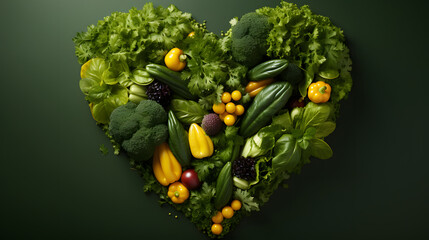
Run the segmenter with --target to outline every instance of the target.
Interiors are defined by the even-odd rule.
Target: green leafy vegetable
[[[277,141],[274,150],[274,157],[272,161],[273,170],[282,172],[285,171],[292,172],[298,164],[301,159],[301,149],[298,143],[294,137],[290,134],[285,134]]]
[[[259,169],[259,182],[247,191],[253,197],[255,202],[257,202],[260,206],[267,202],[270,197],[283,181],[288,180],[289,176],[287,172],[274,172],[274,168],[271,165],[272,162],[270,157],[263,157],[258,161]]]
[[[272,125],[267,126],[258,131],[258,133],[251,137],[247,139],[242,152],[242,156],[246,158],[247,157],[256,157],[261,156],[267,153],[272,149],[273,149],[276,141],[283,133],[283,129],[281,125],[272,124]]]
[[[112,145],[114,152],[115,155],[119,155],[120,151],[120,144],[115,141],[111,135],[109,130],[109,126],[105,124],[101,124],[103,125],[100,125],[102,130],[106,133],[105,134],[109,139]]]
[[[80,79],[79,85],[82,92],[86,95],[86,99],[90,102],[91,111],[94,118],[98,123],[106,124],[109,123],[109,118],[112,111],[116,108],[128,102],[128,91],[125,87],[118,85],[110,85],[106,84],[106,74],[104,74],[108,69],[109,64],[102,59],[98,58],[91,60],[89,67],[85,74],[85,78]]]
[[[189,82],[188,87],[191,93],[201,97],[200,103],[205,110],[211,109],[212,105],[216,102],[220,102],[220,98],[225,88],[244,90],[240,83],[244,78],[247,72],[247,68],[233,61],[229,51],[229,46],[223,44],[215,34],[200,30],[197,30],[192,38],[184,39],[182,48],[187,56],[187,66],[182,72],[182,78]]]
[[[197,173],[200,181],[205,181],[210,174],[211,174],[211,170],[215,168],[215,166],[216,166],[214,162],[210,160],[197,160],[199,161],[194,161],[193,160],[192,165]]]
[[[291,130],[293,127],[293,125],[291,117],[288,110],[284,110],[286,111],[280,111],[278,115],[273,117],[272,125],[278,125],[282,127],[283,129],[287,130]]]
[[[191,100],[173,99],[171,102],[171,109],[174,113],[178,120],[184,124],[189,125],[193,123],[201,123],[204,116],[208,113],[196,102]]]
[[[242,204],[243,209],[248,212],[255,211],[259,211],[259,205],[258,203],[254,201],[254,197],[251,196],[248,191],[239,189],[236,189],[234,193],[234,198],[240,200]]]
[[[102,73],[102,80],[107,84],[112,85],[117,84],[121,79],[123,83],[122,75],[126,73],[129,73],[129,69],[127,64],[123,61],[115,61],[113,62],[107,62],[108,66],[106,70]],[[91,63],[92,63],[99,58],[91,59]],[[126,87],[128,86],[123,86]]]
[[[349,50],[345,44],[345,38],[342,30],[332,24],[329,18],[312,13],[307,5],[300,8],[295,4],[282,1],[277,8],[264,7],[256,10],[257,13],[267,16],[270,22],[274,27],[270,32],[267,40],[269,47],[266,53],[272,58],[284,58],[295,64],[299,67],[305,70],[305,79],[299,83],[299,91],[302,96],[306,96],[308,87],[315,78],[315,75],[320,72],[338,72],[340,77],[327,81],[332,86],[331,101],[337,104],[341,99],[345,98],[351,89],[352,83],[352,79],[350,74],[351,68],[351,60],[349,54]]]
[[[279,138],[275,144],[274,152],[272,162],[272,167],[275,172],[299,172],[302,165],[309,162],[310,155],[322,159],[327,159],[333,156],[332,150],[326,142],[321,139],[327,136],[334,131],[336,124],[331,120],[333,117],[333,109],[332,104],[327,103],[317,104],[310,102],[303,108],[295,108],[291,113],[292,116],[288,117],[288,113],[275,117],[275,122],[279,122],[280,118],[285,120],[285,126],[293,125],[293,128],[288,131],[289,133],[285,134]]]
[[[336,123],[332,121],[328,121],[317,124],[312,125],[315,127],[316,131],[315,137],[318,138],[322,138],[326,137],[332,133],[335,129],[336,127]]]
[[[215,145],[215,150],[214,155],[210,158],[224,163],[226,162],[235,160],[239,156],[239,152],[240,148],[243,144],[244,140],[241,136],[237,134],[239,127],[229,126],[225,128],[224,133],[221,133],[212,138],[212,140]]]
[[[107,155],[109,151],[108,150],[105,146],[104,144],[101,144],[99,148],[99,149],[102,153],[103,155]]]
[[[332,110],[332,106],[330,104],[326,103],[322,104],[318,104],[311,102],[310,102],[306,105],[301,122],[296,124],[298,125],[301,130],[305,130],[309,127],[326,122],[333,112]]]
[[[332,157],[333,153],[333,152],[329,145],[324,141],[320,139],[316,138],[311,140],[311,155],[317,158],[322,159],[328,159]]]
[[[92,58],[99,57],[107,60],[120,61],[125,61],[130,67],[134,69],[139,67],[143,68],[147,63],[161,63],[166,52],[174,47],[176,43],[182,40],[197,27],[197,23],[192,19],[191,14],[181,12],[173,4],[167,8],[159,7],[155,8],[152,3],[148,3],[140,10],[133,8],[127,13],[117,12],[112,13],[111,16],[106,17],[96,25],[92,25],[88,27],[86,32],[80,33],[73,39],[76,47],[76,54],[81,65]]]

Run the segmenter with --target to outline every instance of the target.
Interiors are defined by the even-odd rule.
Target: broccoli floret
[[[256,12],[252,12],[244,15],[242,17],[232,28],[231,37],[231,50],[233,58],[238,62],[248,67],[252,67],[261,62],[266,55],[268,47],[267,40],[269,33],[272,28],[266,16],[258,14]]]
[[[125,151],[135,160],[149,160],[153,155],[154,150],[156,146],[166,141],[168,136],[167,119],[167,114],[161,105],[154,101],[150,100],[143,100],[138,105],[132,102],[130,102],[115,109],[110,116],[110,120],[109,131],[115,141],[120,144]]]

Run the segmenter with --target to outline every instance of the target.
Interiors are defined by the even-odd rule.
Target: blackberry
[[[149,100],[154,100],[165,108],[169,105],[171,96],[171,92],[169,87],[165,84],[156,80],[149,84],[146,91]]]
[[[249,181],[257,179],[256,178],[256,172],[255,168],[256,160],[252,158],[248,158],[240,157],[233,162],[232,170],[233,172],[233,176]]]

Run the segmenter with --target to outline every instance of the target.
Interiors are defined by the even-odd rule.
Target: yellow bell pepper
[[[189,191],[183,184],[179,182],[175,182],[169,186],[168,193],[167,193],[173,203],[181,204],[189,198]]]
[[[177,48],[172,48],[167,54],[164,59],[165,65],[171,70],[176,71],[180,71],[184,69],[186,65],[186,56],[181,49]]]
[[[257,95],[260,91],[271,83],[273,82],[273,78],[269,78],[261,81],[250,81],[247,85],[245,89],[246,92],[249,93],[250,97],[253,97]]]
[[[323,103],[328,101],[330,97],[331,91],[331,87],[329,84],[322,81],[317,81],[319,82],[313,83],[311,84],[308,89],[308,96],[311,101],[315,103]]]
[[[212,155],[214,150],[213,143],[209,136],[207,136],[205,132],[198,124],[194,123],[192,123],[190,127],[188,136],[189,140],[190,148],[192,154],[195,158],[200,159],[211,156]]]
[[[170,148],[167,143],[163,143],[156,147],[153,158],[153,171],[156,178],[161,185],[167,186],[171,183],[178,181],[180,179],[182,172],[182,168],[180,164],[174,156]]]
[[[190,32],[188,35],[188,37],[192,37],[191,38],[195,36],[195,32]]]

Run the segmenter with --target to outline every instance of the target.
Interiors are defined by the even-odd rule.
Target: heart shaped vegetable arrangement
[[[153,3],[148,3],[140,10],[133,8],[127,13],[116,12],[74,37],[77,58],[82,65],[80,85],[95,120],[111,140],[116,154],[123,150],[129,157],[131,165],[141,173],[145,191],[158,193],[162,202],[170,204],[183,213],[202,231],[212,237],[222,237],[230,231],[243,216],[260,209],[282,182],[288,179],[291,174],[299,172],[304,164],[309,163],[311,158],[328,159],[334,154],[324,138],[334,131],[339,110],[339,102],[347,96],[352,86],[350,57],[342,30],[332,24],[328,18],[312,13],[307,6],[299,7],[292,3],[282,2],[275,8],[264,7],[230,20],[231,28],[220,37],[206,30],[205,23],[199,23],[188,13],[181,12],[174,6],[154,8]]]

